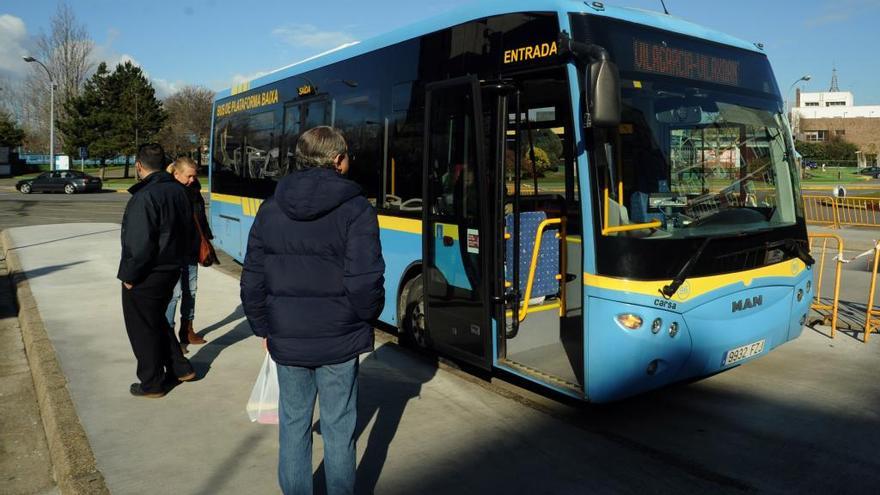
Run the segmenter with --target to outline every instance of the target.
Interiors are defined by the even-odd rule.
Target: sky
[[[335,0],[314,1],[252,0],[247,2],[220,0],[67,0],[95,42],[95,55],[111,65],[129,59],[143,68],[162,97],[190,83],[218,90],[350,41],[362,40],[474,1],[470,0],[373,0],[369,1]],[[788,1],[754,0],[724,1],[713,0],[665,0],[671,14],[749,41],[763,42],[785,100],[793,97],[789,87],[803,75],[812,75],[811,81],[798,84],[804,91],[827,91],[830,85],[833,66],[837,68],[840,90],[853,91],[857,105],[880,104],[880,75],[878,23],[880,19],[880,0]],[[5,0],[0,3],[0,80],[21,78],[29,68],[20,58],[31,50],[34,36],[47,30],[58,0]],[[661,0],[607,0],[605,4],[662,11]]]

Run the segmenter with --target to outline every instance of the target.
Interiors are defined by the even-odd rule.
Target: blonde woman
[[[206,339],[194,332],[193,323],[195,312],[195,301],[197,289],[199,248],[200,242],[197,229],[193,226],[194,238],[187,262],[174,289],[173,295],[166,312],[166,317],[172,329],[175,325],[175,315],[178,304],[180,300],[180,326],[178,334],[181,348],[184,354],[188,353],[188,344],[206,344]],[[203,234],[209,239],[213,238],[207,219],[205,211],[205,203],[200,191],[201,187],[197,177],[198,166],[190,158],[180,157],[167,167],[168,173],[172,174],[177,181],[185,187],[191,202],[194,215],[191,222],[197,222]]]

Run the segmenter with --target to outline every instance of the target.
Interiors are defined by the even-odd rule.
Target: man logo
[[[748,298],[732,302],[732,312],[740,311],[756,307],[762,305],[763,300],[761,295]]]

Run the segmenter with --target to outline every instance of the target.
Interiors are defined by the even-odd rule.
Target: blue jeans
[[[279,483],[284,495],[313,495],[312,452],[312,422],[316,398],[320,395],[320,430],[324,445],[324,458],[325,478],[328,495],[354,494],[356,467],[355,438],[358,386],[358,358],[346,362],[312,368],[277,365],[279,386]]]
[[[182,268],[180,276],[174,288],[173,294],[166,311],[166,318],[170,326],[174,329],[175,323],[175,313],[179,301],[181,301],[180,308],[181,321],[193,321],[195,313],[195,301],[197,289],[198,269],[198,264],[191,264]]]

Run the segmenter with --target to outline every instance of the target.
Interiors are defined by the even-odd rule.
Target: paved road
[[[0,227],[5,228],[32,225],[77,222],[121,222],[122,213],[129,198],[129,194],[110,192],[74,195],[54,194],[53,193],[24,195],[20,193],[0,190]]]
[[[582,492],[631,493],[712,492],[875,493],[880,481],[880,462],[875,452],[880,440],[880,390],[876,379],[880,362],[880,334],[866,345],[859,341],[869,274],[860,261],[844,267],[845,330],[831,341],[824,326],[805,330],[803,336],[761,359],[716,376],[607,406],[577,405],[542,396],[496,378],[489,383],[425,361],[389,342],[365,360],[364,412],[368,422],[359,440],[362,471],[378,493],[493,493],[569,493]],[[72,364],[72,388],[97,455],[109,483],[128,493],[146,492],[151,485],[131,464],[155,454],[174,479],[168,480],[173,487],[233,494],[240,487],[271,487],[275,436],[267,429],[232,428],[251,380],[248,370],[260,357],[251,347],[236,306],[237,283],[207,270],[199,311],[212,329],[209,339],[215,344],[197,352],[206,381],[184,386],[169,397],[179,422],[196,417],[197,425],[170,433],[193,465],[189,470],[174,466],[171,459],[162,460],[161,439],[146,439],[138,455],[116,435],[131,436],[125,428],[125,414],[144,414],[139,405],[115,396],[94,396],[96,379],[110,391],[124,391],[131,369],[123,336],[97,332],[93,322],[70,323],[83,306],[74,304],[47,305],[46,327],[53,325],[63,363],[98,362],[119,370],[122,376],[102,376],[88,366]],[[60,300],[72,290],[102,295],[106,290],[96,279],[111,279],[116,232],[96,230],[93,244],[85,237],[68,240],[67,249],[59,243],[34,245],[31,261],[35,277],[34,290],[45,290],[46,300]],[[93,214],[120,217],[127,195],[43,196],[36,200],[0,195],[0,210],[19,208],[33,214],[25,221],[40,224],[45,217],[87,222]],[[119,327],[115,300],[100,304],[106,326]],[[102,414],[116,403],[125,408],[109,421]],[[93,246],[104,246],[99,254],[73,255]],[[82,356],[82,342],[102,342]],[[165,415],[168,409],[149,407],[148,415]],[[220,266],[234,274],[239,267],[229,261]],[[8,227],[9,216],[2,216],[0,227]],[[121,356],[103,356],[104,351],[118,352]],[[210,432],[227,431],[221,438]]]

